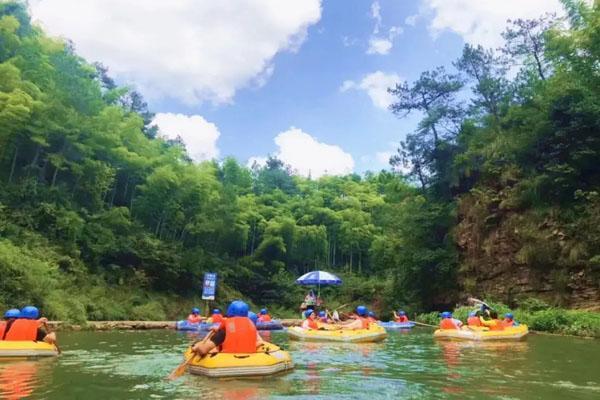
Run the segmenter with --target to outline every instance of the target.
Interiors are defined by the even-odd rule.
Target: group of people
[[[508,327],[519,326],[518,322],[514,320],[514,315],[511,313],[506,313],[503,319],[500,319],[497,312],[484,305],[482,305],[481,309],[470,312],[467,321],[467,327],[478,328],[478,327],[496,331],[503,330]],[[439,325],[440,329],[461,329],[465,326],[461,320],[454,318],[451,312],[446,311],[446,312],[441,313],[441,320]]]
[[[356,307],[355,311],[347,321],[343,321],[329,317],[327,311],[320,311],[318,312],[312,309],[309,309],[304,312],[305,319],[302,323],[302,328],[310,330],[329,330],[346,329],[350,330],[363,329],[368,329],[371,323],[377,323],[376,315],[361,304],[360,306]]]
[[[20,310],[15,308],[7,310],[4,314],[3,321],[0,321],[0,340],[15,341],[43,341],[51,344],[56,343],[56,336],[54,332],[48,332],[47,325],[48,320],[44,317],[40,318],[39,310],[33,306],[25,306]]]
[[[221,310],[217,308],[213,309],[211,315],[207,318],[203,318],[200,314],[200,308],[194,307],[191,311],[187,318],[188,323],[197,324],[202,322],[206,322],[214,324],[220,324],[224,322],[225,318],[222,314]],[[264,323],[273,321],[267,309],[263,307],[260,311],[258,315],[251,311],[248,311],[248,318],[256,325],[257,321],[258,322]]]

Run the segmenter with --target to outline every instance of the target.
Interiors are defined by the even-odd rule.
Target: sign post
[[[209,300],[215,300],[216,290],[217,274],[208,272],[204,274],[204,278],[202,294],[202,299],[207,301],[205,303],[207,315],[208,317],[210,315],[209,308]]]

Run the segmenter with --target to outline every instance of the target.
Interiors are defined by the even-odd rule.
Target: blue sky
[[[32,15],[49,33],[73,39],[79,53],[91,61],[100,61],[107,65],[120,83],[137,87],[148,100],[151,110],[157,113],[157,123],[165,136],[181,135],[195,160],[233,156],[243,163],[271,154],[278,156],[303,175],[337,174],[389,168],[386,161],[402,139],[416,124],[416,116],[401,121],[385,108],[391,100],[384,90],[396,81],[416,79],[422,71],[440,65],[450,66],[466,41],[497,47],[500,43],[500,33],[507,18],[532,17],[559,9],[558,0],[382,0],[376,1],[308,0],[298,1],[224,0],[219,2],[182,0],[163,1],[133,0],[125,4],[116,0],[31,0]]]

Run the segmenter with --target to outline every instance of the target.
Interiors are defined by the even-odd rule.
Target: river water
[[[311,343],[289,341],[285,332],[268,333],[265,338],[290,350],[296,366],[294,372],[272,378],[219,380],[187,375],[173,382],[164,379],[182,360],[182,353],[193,337],[188,334],[171,331],[62,332],[59,337],[64,354],[54,359],[0,361],[0,399],[30,398],[35,399],[258,399],[266,398],[277,399],[432,399],[445,398],[468,399],[600,399],[600,341],[562,337],[530,335],[525,341],[489,344],[479,343],[444,342],[433,339],[431,330],[415,329],[407,333],[392,332],[385,342],[374,344],[345,344]]]

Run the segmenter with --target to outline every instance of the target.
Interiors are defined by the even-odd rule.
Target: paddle
[[[52,332],[49,327],[46,321],[44,321],[43,324],[45,329],[47,333],[48,334],[52,333]],[[58,344],[57,340],[54,340],[54,343],[53,343],[56,348],[59,355],[62,353],[62,352]]]
[[[413,323],[414,323],[414,324],[423,326],[427,327],[431,327],[436,329],[440,327],[437,326],[424,323],[422,323],[415,321],[408,321]]]
[[[183,362],[171,372],[167,378],[167,379],[172,380],[176,379],[183,375],[185,372],[190,362],[197,356],[194,352],[190,357]],[[211,330],[202,340],[201,343],[205,343],[207,341],[214,335],[215,331]]]
[[[468,300],[469,302],[478,304],[483,305],[492,310],[493,308],[488,305],[488,304],[481,300],[471,297],[469,297]]]

